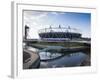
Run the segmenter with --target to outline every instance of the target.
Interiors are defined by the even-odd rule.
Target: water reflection
[[[67,54],[62,56],[58,58],[56,58],[52,60],[53,59],[46,61],[41,61],[41,63],[40,67],[42,68],[46,68],[47,66],[47,68],[56,67],[69,67],[76,66],[80,66],[83,61],[87,58],[87,55],[81,52],[77,52],[75,53]]]
[[[81,64],[86,60],[87,60],[88,57],[89,59],[89,55],[87,55],[87,54],[83,52],[80,52],[68,53],[69,52],[63,53],[51,52],[39,52],[40,50],[32,47],[28,47],[28,49],[35,51],[37,51],[40,53],[38,53],[40,56],[40,60],[41,60],[40,64],[40,68],[48,68],[63,67],[70,67],[83,65]]]
[[[41,61],[45,60],[43,61],[47,60],[51,60],[59,57],[63,55],[60,53],[58,53],[54,52],[56,53],[45,52],[41,52],[39,53]]]

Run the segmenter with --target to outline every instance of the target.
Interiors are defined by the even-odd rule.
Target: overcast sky
[[[66,12],[53,12],[37,11],[23,11],[24,15],[23,14],[24,18],[23,16],[24,20],[24,27],[25,25],[29,26],[30,30],[29,31],[29,38],[39,38],[38,33],[39,29],[48,28],[51,26],[54,27],[58,27],[60,24],[62,27],[66,27],[66,29],[69,25],[71,28],[75,28],[82,33],[82,37],[90,37],[91,35],[90,36],[91,32],[90,34],[91,30],[91,14],[89,13],[82,13]]]

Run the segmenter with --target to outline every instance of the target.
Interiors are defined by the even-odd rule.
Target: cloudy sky
[[[90,34],[91,30],[90,32],[91,28],[91,14],[89,13],[82,13],[66,12],[53,12],[37,11],[29,11],[25,10],[27,11],[23,11],[24,15],[23,14],[24,18],[23,16],[24,20],[23,18],[24,22],[24,27],[25,25],[29,26],[30,30],[29,31],[29,36],[27,37],[32,38],[39,38],[38,33],[39,29],[48,28],[51,26],[54,27],[58,27],[60,24],[62,27],[66,27],[66,29],[69,25],[71,28],[75,28],[82,33],[82,37],[88,37],[92,36]]]

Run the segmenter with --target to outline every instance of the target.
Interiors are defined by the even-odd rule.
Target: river
[[[72,53],[66,52],[62,53],[54,52],[48,52],[42,51],[41,53],[41,50],[31,47],[28,47],[28,49],[34,51],[38,52],[38,53],[40,57],[40,67],[38,68],[50,68],[65,67],[69,67],[84,66],[90,66],[90,52],[86,51],[82,52],[84,51],[74,52],[70,52]]]

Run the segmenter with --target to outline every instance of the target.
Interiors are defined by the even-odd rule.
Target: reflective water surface
[[[64,67],[68,67],[79,66],[83,65],[83,64],[85,61],[91,59],[88,57],[91,57],[84,52],[78,52],[70,53],[66,52],[64,53],[50,52],[41,52],[41,50],[31,47],[28,47],[29,50],[38,51],[38,53],[40,56],[40,68],[49,68]]]

